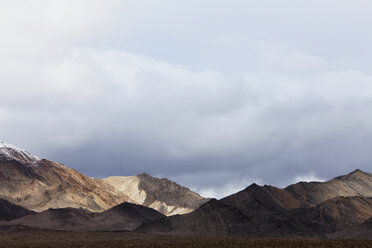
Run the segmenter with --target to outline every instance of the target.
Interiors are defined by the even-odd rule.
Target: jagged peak
[[[357,169],[353,171],[346,175],[337,177],[334,179],[339,180],[343,180],[343,181],[347,180],[351,180],[362,179],[366,177],[372,176],[372,175],[363,171],[359,169]]]
[[[145,172],[143,172],[139,174],[136,176],[141,177],[153,177],[151,176],[147,173]]]
[[[247,187],[246,186],[246,190],[253,189],[261,188],[261,186],[256,183],[253,183]]]
[[[31,154],[25,150],[24,150],[13,145],[7,143],[3,141],[0,141],[0,154],[11,160],[15,160],[22,163],[33,164],[41,160],[40,158]]]
[[[367,174],[367,173],[359,169],[357,169],[352,172],[348,174],[350,175],[365,174]]]
[[[343,177],[358,177],[370,175],[370,174],[363,171],[359,169],[357,169],[348,174]]]
[[[150,179],[158,181],[168,182],[178,184],[172,181],[167,178],[160,178],[155,176],[151,176],[151,175],[145,172],[142,173],[135,176],[143,179]]]

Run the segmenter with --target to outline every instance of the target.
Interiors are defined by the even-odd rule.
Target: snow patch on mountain
[[[19,162],[29,164],[34,164],[42,159],[38,158],[40,157],[35,156],[24,150],[7,143],[0,141],[0,155],[2,155],[6,158],[10,160],[16,160]]]

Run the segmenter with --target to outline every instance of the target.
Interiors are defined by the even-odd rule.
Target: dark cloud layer
[[[370,16],[371,4],[364,1],[325,1],[321,3],[284,1],[278,6],[276,1],[202,1],[185,1],[176,6],[173,1],[158,0],[144,5],[134,1],[84,1],[26,1],[22,2],[6,1],[0,3],[0,35],[5,38],[0,40],[0,138],[42,156],[64,163],[90,176],[131,175],[143,172],[170,178],[208,196],[222,196],[243,188],[253,182],[283,186],[299,180],[327,179],[359,168],[371,172],[372,124],[372,81],[370,56],[372,37],[365,23],[372,21]]]

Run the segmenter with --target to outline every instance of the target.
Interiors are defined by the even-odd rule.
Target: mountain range
[[[372,174],[358,170],[325,182],[300,182],[284,188],[279,188],[268,185],[260,186],[254,183],[241,191],[221,199],[207,199],[165,178],[161,179],[153,177],[145,173],[136,176],[112,177],[101,179],[91,178],[61,164],[34,156],[23,150],[1,142],[0,147],[0,198],[0,226],[21,226],[33,228],[74,231],[127,231],[192,235],[226,235],[256,237],[311,237],[334,238],[372,238]]]
[[[360,170],[356,170],[348,175],[338,177],[326,182],[302,182],[294,184],[282,189],[267,185],[261,186],[254,184],[239,192],[219,200],[212,199],[193,212],[188,214],[165,217],[150,223],[143,224],[137,231],[146,232],[155,232],[198,235],[235,235],[272,237],[289,236],[325,237],[361,224],[372,217],[372,174],[366,173]]]
[[[111,177],[103,179],[97,179],[88,177],[62,164],[34,156],[26,151],[0,141],[0,197],[13,203],[34,211],[39,212],[53,208],[82,208],[89,211],[96,212],[101,212],[109,209],[121,203],[126,202],[147,206],[152,208],[166,215],[179,214],[187,213],[193,211],[208,200],[193,192],[165,178],[161,179],[150,176],[144,173],[136,176],[122,177]]]

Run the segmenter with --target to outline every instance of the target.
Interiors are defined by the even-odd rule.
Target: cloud
[[[318,177],[313,173],[309,173],[311,174],[300,175],[295,177],[293,181],[293,183],[304,182],[322,182],[326,180],[323,179]]]
[[[315,175],[326,179],[359,168],[368,170],[370,160],[372,116],[372,76],[368,65],[361,65],[370,50],[368,45],[364,55],[352,58],[335,55],[340,51],[327,41],[323,45],[333,51],[326,52],[324,47],[307,46],[308,41],[300,35],[293,38],[293,32],[277,25],[277,17],[270,19],[262,4],[251,4],[253,9],[260,10],[263,16],[246,15],[247,9],[241,7],[235,16],[236,6],[246,6],[246,1],[235,1],[225,13],[223,1],[218,5],[208,1],[202,3],[201,13],[194,12],[197,2],[186,2],[180,7],[168,0],[143,6],[131,1],[107,1],[104,5],[99,1],[27,1],[23,4],[5,1],[0,3],[0,33],[7,38],[0,41],[0,119],[1,139],[22,147],[38,155],[62,162],[91,176],[129,175],[145,171],[152,174],[166,176],[209,196],[221,197],[243,188],[254,182],[285,186],[295,180],[309,179],[298,175],[308,175],[309,167],[315,174],[309,174],[310,179]],[[301,35],[311,31],[315,41],[322,38],[315,35],[324,31],[318,22],[313,23],[307,14],[301,19],[299,13],[291,13],[303,23],[315,29],[299,30]],[[297,28],[290,18],[282,20],[288,27]],[[341,24],[331,23],[339,28],[346,22],[337,14]],[[266,16],[269,24],[255,25]],[[223,19],[215,13],[223,13],[231,19]],[[358,26],[357,35],[363,34],[364,27]],[[288,9],[279,9],[279,14],[288,13]],[[304,6],[296,4],[296,9],[301,12]],[[221,25],[212,25],[210,20],[218,21]],[[341,42],[336,44],[344,48],[347,44]],[[276,27],[283,31],[278,37]],[[158,11],[149,10],[153,4]],[[275,8],[269,8],[269,12],[276,12]],[[347,10],[343,3],[339,8]],[[193,13],[192,18],[184,13]],[[274,28],[268,27],[275,22]]]

